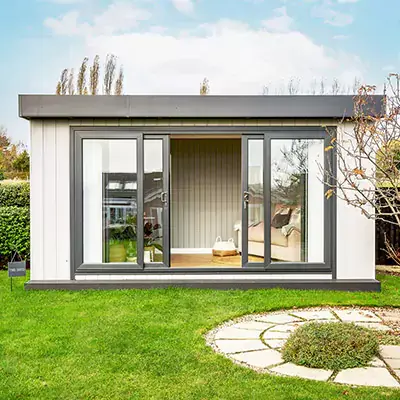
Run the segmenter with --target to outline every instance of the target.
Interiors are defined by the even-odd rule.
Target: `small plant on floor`
[[[378,353],[379,346],[377,337],[372,330],[349,323],[323,323],[311,322],[302,326],[292,333],[283,348],[282,353],[283,359],[287,362],[291,362],[295,364],[313,368],[319,368],[332,370],[336,371],[348,368],[365,367]]]

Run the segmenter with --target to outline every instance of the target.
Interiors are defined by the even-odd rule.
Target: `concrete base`
[[[82,280],[60,281],[28,281],[25,285],[25,289],[30,290],[34,289],[41,290],[75,290],[98,289],[102,290],[125,289],[145,289],[177,287],[224,290],[237,289],[243,290],[254,289],[285,288],[283,289],[318,290],[357,291],[380,291],[381,285],[379,281],[375,280],[289,280],[247,279],[243,280],[239,279],[204,279],[193,277],[193,279],[175,280],[153,280],[149,279],[141,280],[137,279],[133,280]]]

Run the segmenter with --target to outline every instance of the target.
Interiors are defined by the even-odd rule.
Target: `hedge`
[[[8,207],[0,207],[0,266],[6,266],[7,262],[9,261],[16,250],[23,259],[29,259],[30,245],[30,212],[28,207],[21,207],[12,206]]]
[[[28,181],[2,181],[0,184],[0,207],[14,206],[21,207],[30,207],[30,187]]]

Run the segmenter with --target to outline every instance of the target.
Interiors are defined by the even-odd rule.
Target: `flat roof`
[[[291,96],[283,95],[255,95],[251,96],[237,95],[125,95],[121,96],[89,95],[19,95],[19,117],[27,119],[42,118],[335,118],[352,117],[354,113],[354,99],[352,95],[295,95]],[[382,114],[384,96],[376,95],[371,97],[366,109],[369,115],[378,115]]]

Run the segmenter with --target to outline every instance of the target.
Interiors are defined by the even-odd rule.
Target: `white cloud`
[[[89,33],[90,29],[89,24],[85,23],[79,23],[78,21],[79,13],[76,11],[71,11],[58,18],[48,18],[44,21],[44,25],[52,30],[56,35],[60,35],[71,36],[85,34]]]
[[[360,0],[338,0],[338,3],[343,3],[341,4],[348,3],[355,3],[359,1]]]
[[[94,18],[94,28],[104,33],[110,33],[126,31],[137,26],[138,22],[150,19],[151,15],[149,11],[135,7],[133,4],[121,1],[111,4],[104,13]]]
[[[174,93],[198,94],[199,83],[206,76],[210,79],[212,94],[260,94],[265,83],[272,82],[270,93],[294,76],[301,78],[301,87],[308,89],[313,79],[326,78],[327,85],[335,76],[345,85],[351,85],[355,76],[363,76],[363,65],[357,57],[340,51],[335,51],[316,44],[307,36],[299,32],[288,31],[285,35],[261,29],[252,28],[239,21],[223,20],[213,24],[205,24],[190,32],[183,34],[169,35],[151,32],[92,36],[87,37],[85,55],[115,53],[124,65],[125,73],[125,93],[158,94]]]
[[[274,32],[288,32],[292,24],[293,20],[290,16],[288,16],[286,7],[284,6],[274,10],[274,17],[270,19],[262,21],[263,26],[269,31]]]
[[[339,34],[341,35],[337,35],[333,36],[333,39],[336,40],[345,40],[349,38],[349,36],[347,35]]]
[[[119,1],[110,4],[108,8],[102,13],[94,17],[91,24],[85,22],[83,23],[79,22],[79,13],[76,11],[69,12],[58,18],[48,18],[44,21],[44,25],[51,29],[55,34],[72,36],[75,35],[88,35],[111,34],[121,32],[125,32],[137,26],[139,21],[147,20],[151,18],[151,13],[147,10],[135,7],[134,5],[125,1]]]
[[[189,14],[193,13],[194,9],[194,5],[192,0],[171,0],[175,8],[180,12],[185,14]]]
[[[350,14],[346,14],[332,9],[323,5],[321,6],[317,6],[313,8],[312,13],[315,17],[323,18],[325,23],[335,26],[340,27],[348,25],[352,23],[354,19]]]
[[[51,3],[61,4],[65,4],[69,5],[70,4],[74,4],[82,2],[84,0],[44,0]]]
[[[396,70],[396,67],[393,65],[387,65],[383,67],[382,70],[386,72],[392,72]]]

